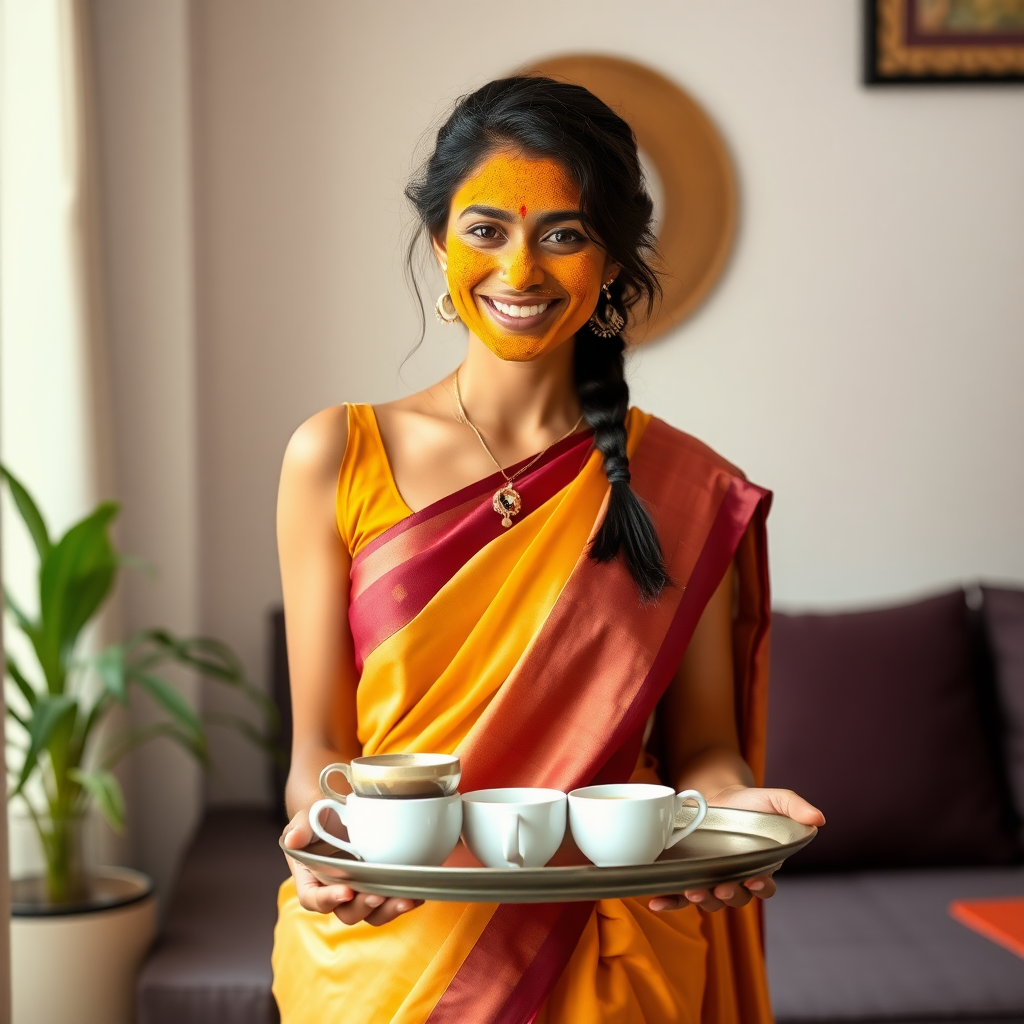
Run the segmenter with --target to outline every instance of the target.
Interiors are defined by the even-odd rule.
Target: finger
[[[707,892],[698,900],[691,900],[703,911],[710,913],[716,912],[724,908],[725,904],[711,893]]]
[[[746,880],[743,884],[755,897],[762,899],[767,899],[774,895],[777,890],[777,886],[773,878],[767,874]]]
[[[329,913],[335,911],[339,906],[349,904],[353,899],[355,894],[350,888],[344,885],[334,885],[326,886],[319,883],[311,874],[308,880],[296,878],[296,888],[300,906],[307,910],[319,913]]]
[[[363,893],[356,893],[351,901],[342,906],[338,906],[333,913],[345,924],[352,925],[364,920],[378,908],[386,902],[386,897]]]
[[[313,838],[313,832],[307,820],[302,820],[298,814],[286,828],[284,834],[284,844],[289,849],[301,849],[309,845]]]
[[[771,801],[780,813],[804,824],[822,827],[825,823],[825,818],[822,812],[808,801],[791,790],[769,790]]]
[[[375,927],[386,924],[421,905],[424,901],[402,898],[392,898],[385,901],[385,903],[371,913],[366,919],[367,923]]]
[[[660,912],[679,909],[687,905],[689,901],[684,896],[677,894],[670,894],[652,898],[648,903],[649,909],[655,912]]]
[[[725,905],[736,908],[743,907],[753,898],[752,893],[743,886],[732,883],[724,883],[715,887],[712,894]]]
[[[721,909],[724,905],[721,901],[716,898],[713,893],[707,890],[686,890],[683,894],[687,901],[698,906],[703,910],[713,912]]]

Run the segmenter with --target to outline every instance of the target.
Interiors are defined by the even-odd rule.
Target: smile
[[[498,310],[507,315],[522,318],[537,315],[548,308],[549,302],[532,305],[513,305],[501,302],[495,299],[491,299],[493,303]]]
[[[508,302],[485,296],[483,300],[492,318],[503,326],[514,329],[531,328],[547,318],[551,309],[558,306],[561,300],[553,299],[533,303],[519,302]]]

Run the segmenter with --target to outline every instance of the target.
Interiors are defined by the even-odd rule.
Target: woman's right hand
[[[325,914],[332,913],[345,924],[350,925],[363,921],[374,926],[384,925],[420,905],[423,901],[358,893],[343,884],[326,885],[318,881],[308,867],[288,856],[288,861],[295,883],[300,905],[306,910]],[[284,830],[284,844],[289,849],[302,849],[311,843],[314,837],[308,818],[308,809],[298,811]]]

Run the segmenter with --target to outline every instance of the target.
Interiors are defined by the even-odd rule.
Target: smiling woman
[[[548,158],[533,158],[507,150],[489,157],[458,191],[453,200],[444,239],[433,242],[456,310],[470,329],[501,359],[516,361],[531,360],[573,337],[592,315],[603,283],[613,282],[618,269],[584,227],[579,187],[562,164]]]
[[[757,788],[763,758],[768,611],[764,526],[770,495],[696,440],[629,405],[621,330],[632,307],[650,312],[659,286],[652,267],[651,204],[630,126],[586,89],[537,76],[492,82],[460,102],[439,132],[433,155],[407,192],[447,283],[438,314],[468,327],[466,360],[448,377],[424,391],[382,406],[343,405],[319,413],[295,431],[282,470],[277,521],[295,718],[286,848],[299,850],[312,840],[308,816],[323,766],[362,754],[443,753],[460,756],[462,793],[513,786],[569,790],[594,783],[658,782],[700,791],[713,804],[788,814],[821,825],[821,814],[790,791]],[[428,902],[373,896],[319,881],[297,861],[280,893],[274,957],[275,991],[285,1024],[390,1021],[400,1024],[665,1024],[771,1020],[755,901],[775,892],[770,875],[657,898],[538,905]]]

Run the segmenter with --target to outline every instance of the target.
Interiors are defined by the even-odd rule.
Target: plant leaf
[[[162,736],[172,740],[181,746],[203,763],[207,760],[205,748],[196,746],[195,738],[170,722],[164,721],[124,730],[110,739],[101,764],[108,769],[141,744]]]
[[[6,659],[6,664],[7,672],[17,686],[30,708],[34,708],[37,702],[39,696],[35,690],[20,670],[12,657],[9,654]]]
[[[139,684],[154,700],[166,712],[191,736],[197,741],[198,746],[205,750],[206,744],[205,736],[200,718],[183,694],[166,680],[151,673],[129,670],[129,679]]]
[[[18,604],[9,590],[4,586],[3,594],[6,608],[10,611],[20,629],[32,638],[33,634],[36,630],[35,626]]]
[[[6,714],[27,732],[29,729],[28,721],[18,713],[7,703],[5,710]],[[9,734],[6,738],[6,744],[9,749],[12,745],[12,740]]]
[[[127,707],[129,703],[126,679],[124,648],[120,645],[114,644],[107,647],[91,660],[91,664],[101,678],[107,691],[122,705]]]
[[[35,502],[26,489],[10,472],[6,467],[0,465],[0,473],[9,486],[14,503],[32,538],[41,561],[45,560],[52,546],[45,521]]]
[[[77,702],[66,694],[46,695],[40,697],[27,724],[30,742],[14,790],[8,794],[8,800],[19,795],[28,779],[38,764],[40,755],[49,742],[55,731],[69,716],[73,716],[77,709]]]
[[[78,768],[71,768],[68,772],[69,778],[78,783],[92,798],[104,818],[117,833],[123,833],[125,814],[125,806],[122,788],[114,773],[104,769],[83,770]]]
[[[260,710],[268,721],[271,734],[279,730],[279,715],[275,704],[259,689],[249,682],[242,662],[229,646],[218,640],[206,636],[177,638],[164,629],[141,630],[126,646],[138,648],[148,643],[162,651],[167,658],[191,668],[204,677],[239,690]],[[152,658],[151,664],[158,659]]]
[[[118,504],[108,502],[100,504],[94,512],[70,528],[52,549],[42,564],[40,572],[40,643],[36,648],[51,692],[61,692],[67,665],[80,631],[96,612],[108,594],[116,575],[117,559],[108,535],[109,526],[118,512]]]
[[[239,716],[226,713],[207,713],[202,716],[205,722],[233,729],[245,737],[257,747],[270,756],[281,769],[287,769],[287,759],[274,734],[267,734],[262,732],[250,722]]]

